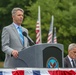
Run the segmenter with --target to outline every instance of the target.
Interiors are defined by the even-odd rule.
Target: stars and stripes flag
[[[56,31],[56,27],[54,27],[54,43],[57,43]]]
[[[40,12],[40,5],[38,8],[38,18],[36,26],[36,44],[40,44],[42,42],[41,37],[41,25]]]
[[[49,31],[48,36],[47,43],[52,43],[52,41],[53,37],[52,39],[53,33],[53,26],[54,16],[52,14],[52,21],[51,22]]]
[[[13,71],[9,71],[5,70],[7,71],[0,71],[0,75],[76,75],[76,72],[72,70],[69,71],[67,70],[68,71],[64,70],[65,71],[59,70],[51,70],[53,71],[49,70],[19,70]]]

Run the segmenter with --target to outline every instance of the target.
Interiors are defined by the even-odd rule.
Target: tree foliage
[[[29,30],[29,34],[30,36],[34,41],[35,43],[36,39],[36,34],[35,32],[36,24],[38,16],[38,6],[40,6],[41,12],[41,25],[42,39],[42,43],[46,43],[47,41],[47,36],[48,34],[51,21],[51,16],[54,15],[54,27],[56,27],[57,31],[56,30],[57,34],[57,39],[59,44],[60,43],[64,45],[64,52],[66,56],[67,53],[68,45],[73,42],[76,42],[75,38],[76,36],[76,9],[75,11],[76,7],[76,1],[74,0],[5,0],[7,1],[0,0],[1,1],[0,6],[0,34],[1,36],[2,28],[5,26],[10,25],[8,24],[12,23],[11,12],[12,8],[16,7],[20,7],[24,9],[25,13],[24,17],[25,16],[23,23],[23,26],[27,28]],[[0,60],[3,60],[4,59],[4,55],[2,51],[0,53]],[[1,46],[1,42],[0,40],[0,44]]]
[[[60,43],[64,45],[64,52],[66,56],[67,53],[68,45],[73,42],[76,42],[75,38],[76,36],[76,29],[75,25],[76,25],[75,21],[76,19],[76,14],[75,16],[76,10],[75,11],[76,7],[76,1],[66,0],[68,1],[64,0],[48,0],[44,1],[40,0],[36,0],[38,1],[30,6],[32,7],[28,7],[29,15],[28,17],[27,15],[24,21],[25,27],[26,27],[28,28],[30,33],[29,33],[31,37],[32,37],[34,41],[36,41],[36,37],[35,39],[36,34],[32,32],[34,32],[35,31],[37,18],[38,10],[38,6],[42,7],[41,8],[41,23],[42,39],[43,43],[46,43],[47,41],[47,36],[49,29],[51,20],[51,16],[54,15],[54,27],[56,27],[57,31],[57,37],[58,43]]]
[[[12,23],[11,12],[11,10],[15,7],[19,7],[23,9],[24,9],[26,15],[27,14],[28,16],[28,12],[26,6],[30,6],[30,2],[31,4],[33,2],[34,4],[36,0],[5,0],[7,1],[0,0],[0,35],[1,35],[3,27],[8,25]],[[1,49],[1,40],[0,41],[0,60],[3,61],[4,59],[4,54]],[[1,36],[0,38],[1,39]]]

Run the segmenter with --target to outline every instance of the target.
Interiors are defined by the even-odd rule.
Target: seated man
[[[68,54],[64,59],[64,68],[76,68],[76,44],[74,43],[73,43],[69,45],[68,50]]]

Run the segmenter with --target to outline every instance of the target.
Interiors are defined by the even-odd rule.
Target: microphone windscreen
[[[26,32],[22,32],[23,35],[27,37],[27,33]]]

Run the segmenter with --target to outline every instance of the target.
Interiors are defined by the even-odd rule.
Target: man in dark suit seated
[[[64,59],[64,68],[76,68],[76,44],[74,43],[73,43],[69,45],[68,50],[68,54]]]

